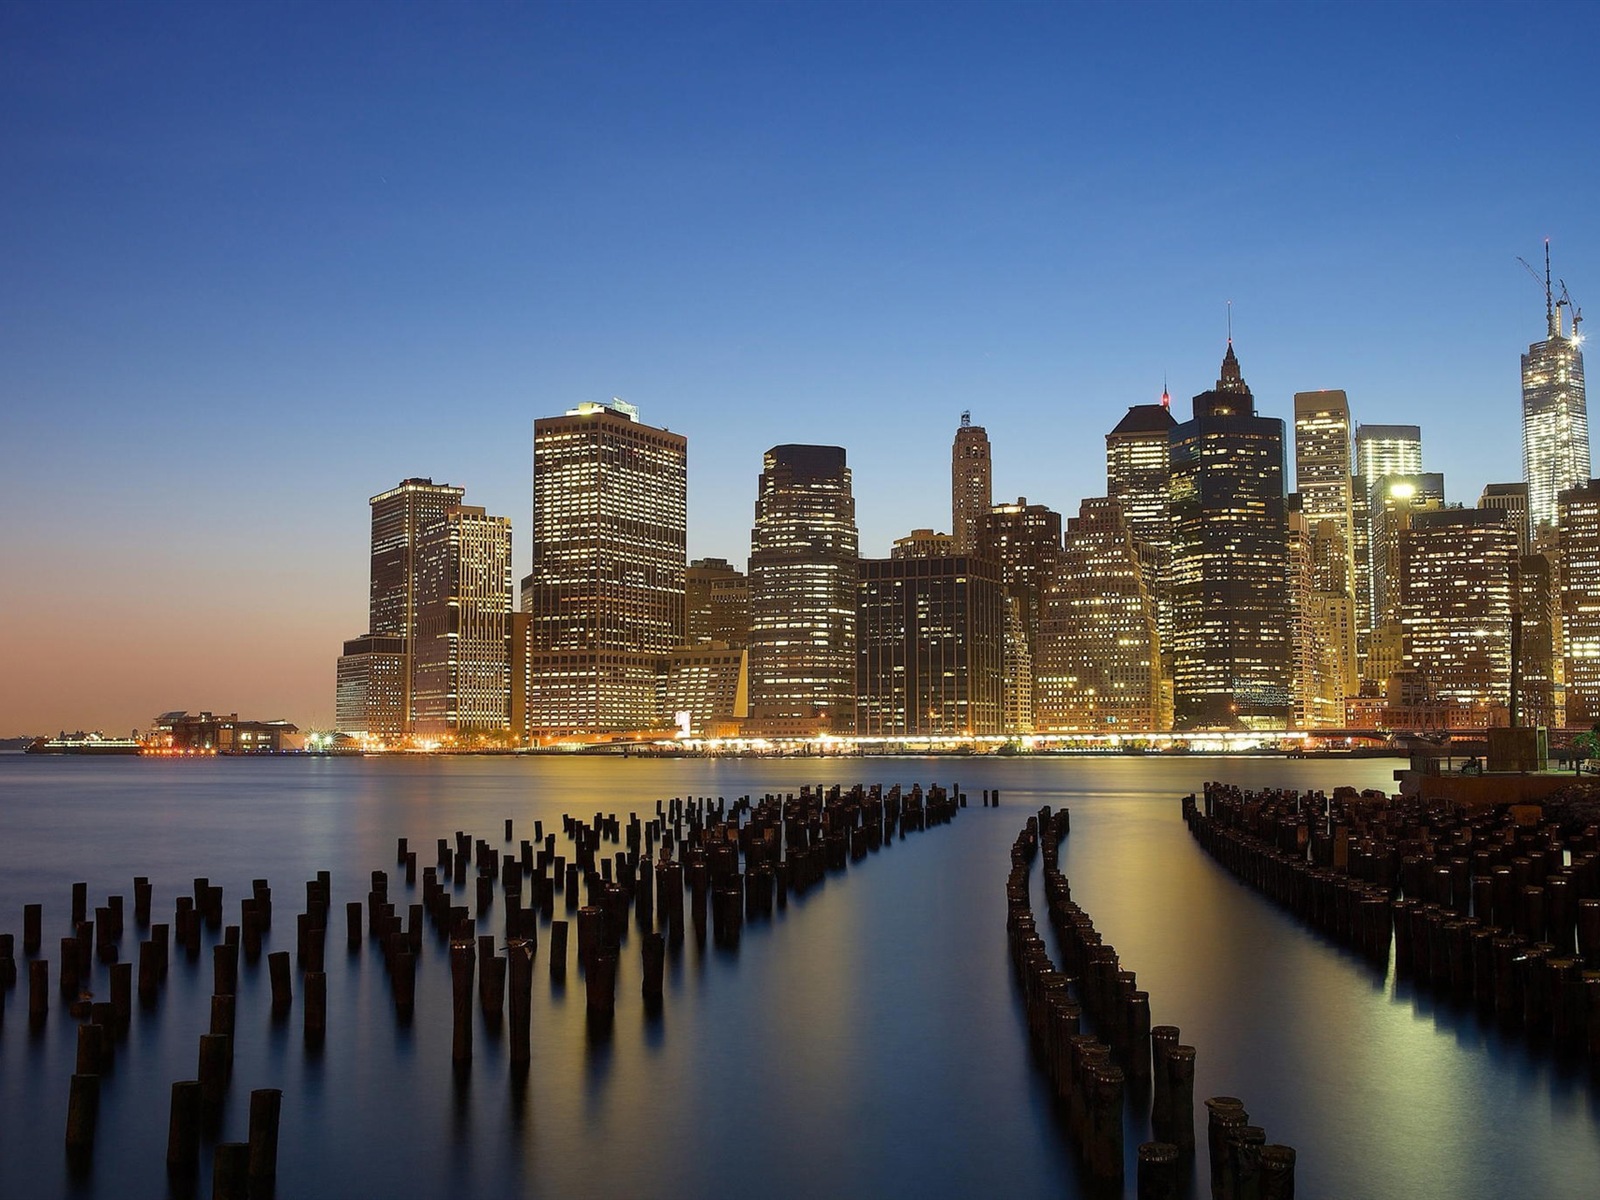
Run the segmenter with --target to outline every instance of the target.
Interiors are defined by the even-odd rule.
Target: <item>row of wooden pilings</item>
[[[1138,1200],[1170,1200],[1183,1194],[1195,1152],[1194,1097],[1195,1047],[1181,1044],[1177,1026],[1151,1026],[1150,995],[1137,988],[1135,973],[1123,969],[1115,948],[1104,942],[1087,913],[1072,900],[1069,883],[1059,868],[1059,846],[1070,830],[1069,812],[1045,807],[1024,826],[1013,845],[1007,887],[1009,948],[1023,997],[1033,1047],[1063,1109],[1067,1131],[1091,1179],[1102,1187],[1119,1188],[1124,1178],[1124,1110],[1127,1100],[1149,1094],[1152,1140],[1138,1147]],[[1276,1200],[1294,1195],[1295,1150],[1266,1143],[1265,1130],[1252,1124],[1241,1100],[1223,1096],[1206,1100],[1211,1195],[1219,1200]],[[1029,884],[1031,864],[1041,848],[1048,913],[1062,961],[1058,969],[1036,927]]]
[[[452,1002],[452,1059],[462,1065],[472,1058],[473,1003],[495,1027],[509,1008],[511,1063],[524,1069],[531,1058],[531,989],[541,919],[548,921],[551,986],[564,985],[570,922],[554,917],[557,894],[577,924],[577,948],[591,1030],[608,1028],[614,1008],[618,958],[632,924],[641,935],[642,997],[648,1012],[662,1004],[665,957],[691,927],[702,946],[709,920],[717,946],[736,947],[745,920],[769,917],[796,896],[906,834],[948,823],[967,799],[958,789],[854,786],[732,802],[677,798],[657,804],[653,820],[561,816],[571,860],[539,820],[515,856],[461,831],[438,841],[438,863],[421,871],[421,898],[400,910],[390,899],[388,871],[373,870],[364,902],[345,904],[346,949],[353,955],[374,942],[381,953],[399,1023],[412,1020],[426,922],[448,949]],[[223,889],[201,876],[175,902],[172,924],[151,922],[153,887],[142,875],[133,884],[135,923],[150,935],[139,944],[136,994],[132,962],[119,961],[125,903],[119,894],[89,915],[87,882],[72,884],[71,935],[60,939],[60,1001],[80,1023],[76,1067],[69,1090],[66,1141],[71,1168],[80,1173],[92,1161],[102,1075],[111,1070],[117,1042],[127,1036],[135,993],[142,1008],[157,1007],[174,945],[193,963],[201,957],[205,932],[213,934],[210,1024],[199,1039],[197,1078],[172,1083],[166,1163],[175,1194],[193,1193],[203,1140],[213,1144],[212,1195],[225,1200],[274,1194],[281,1093],[272,1088],[251,1091],[248,1142],[217,1141],[232,1075],[240,961],[258,963],[272,927],[272,889],[260,878],[240,904],[240,923],[224,925]],[[296,916],[294,965],[287,949],[267,953],[273,1021],[285,1020],[293,1006],[295,964],[300,976],[304,1042],[315,1054],[327,1034],[326,940],[332,913],[332,875],[324,870],[306,882],[304,911]],[[43,904],[26,904],[23,913],[23,957],[27,961],[30,1030],[42,1032],[50,1011],[50,961],[43,957]],[[0,993],[19,982],[14,934],[0,934]],[[400,837],[396,863],[408,888],[418,885],[417,853]],[[96,962],[108,970],[110,1000],[93,1001]],[[497,889],[504,912],[504,957],[498,954],[493,920]],[[455,902],[474,866],[473,908]],[[601,846],[625,840],[628,849],[607,857]],[[505,820],[505,842],[513,841],[513,821]]]
[[[1396,973],[1422,990],[1467,1005],[1559,1054],[1584,1056],[1600,1069],[1600,870],[1592,827],[1569,837],[1535,819],[1520,822],[1506,809],[1467,814],[1415,800],[1377,801],[1377,797],[1279,791],[1250,792],[1209,782],[1202,805],[1191,795],[1183,800],[1184,817],[1198,843],[1226,868],[1332,939],[1364,955],[1381,971],[1393,960]]]

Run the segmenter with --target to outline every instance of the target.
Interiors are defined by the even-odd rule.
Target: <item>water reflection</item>
[[[1215,777],[1250,786],[1385,786],[1394,764],[1148,758],[1134,760],[878,760],[827,762],[502,760],[0,761],[0,931],[17,930],[22,903],[44,902],[47,950],[65,925],[70,882],[86,878],[92,898],[127,891],[134,872],[151,877],[159,921],[202,871],[236,904],[257,877],[273,881],[278,911],[262,952],[294,948],[300,882],[329,869],[336,903],[363,897],[373,867],[391,870],[391,895],[412,894],[392,868],[396,836],[424,848],[462,828],[499,846],[503,818],[559,829],[559,813],[653,812],[656,799],[789,791],[817,782],[948,783],[1003,789],[1001,809],[967,808],[953,826],[895,843],[764,920],[745,923],[737,955],[704,945],[686,920],[686,945],[668,948],[664,1009],[652,1020],[641,1002],[637,936],[621,959],[610,1039],[590,1040],[581,972],[570,989],[535,963],[530,1066],[514,1072],[475,1003],[475,1060],[463,1075],[451,1071],[449,974],[442,941],[424,938],[413,1023],[402,1029],[377,949],[328,956],[328,1035],[319,1055],[303,1041],[301,978],[287,1019],[273,1019],[263,969],[242,963],[235,1073],[218,1137],[242,1140],[249,1088],[282,1087],[280,1196],[466,1193],[670,1195],[1080,1195],[1049,1096],[1033,1072],[1003,949],[1005,851],[1026,813],[1044,802],[1074,811],[1062,864],[1077,897],[1150,990],[1156,1018],[1200,1048],[1195,1095],[1241,1094],[1272,1137],[1298,1147],[1304,1195],[1495,1197],[1513,1180],[1529,1196],[1587,1196],[1600,1167],[1593,1088],[1584,1077],[1541,1063],[1470,1013],[1436,1005],[1304,931],[1225,874],[1189,844],[1174,798]],[[0,1196],[163,1195],[168,1088],[194,1074],[195,1037],[207,1026],[211,967],[175,949],[157,1009],[137,1009],[103,1105],[92,1177],[70,1182],[60,1152],[75,1025],[56,1004],[37,1036],[27,1034],[25,968],[0,1030]],[[471,904],[467,877],[451,893]]]

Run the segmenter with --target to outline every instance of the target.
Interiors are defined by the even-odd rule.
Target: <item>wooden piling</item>
[[[511,941],[506,949],[509,975],[510,1062],[516,1065],[528,1064],[531,1056],[530,1035],[531,998],[533,955],[528,943],[521,941]]]
[[[326,1013],[327,981],[325,972],[315,971],[305,973],[303,1006],[304,1016],[304,1039],[308,1046],[319,1046],[323,1042],[326,1031]]]
[[[231,1039],[225,1034],[201,1034],[199,1041],[199,1077],[202,1099],[205,1105],[213,1108],[220,1106],[226,1094],[229,1070],[228,1065],[231,1058]]]
[[[288,951],[278,951],[268,955],[269,974],[271,983],[272,1007],[274,1014],[280,1016],[288,1010],[292,1001],[292,994],[290,968],[290,957]]]
[[[47,960],[35,959],[29,963],[29,1011],[30,1025],[36,1028],[43,1025],[47,1018],[49,1003],[49,965]]]
[[[565,978],[569,935],[569,923],[564,920],[556,920],[551,922],[550,932],[549,971],[552,980],[560,980]]]
[[[468,941],[451,944],[450,961],[452,977],[453,1022],[452,1061],[458,1064],[469,1062],[472,1056],[472,1013],[471,1000],[474,966],[474,953],[472,943]]]
[[[87,1156],[93,1151],[97,1119],[100,1076],[94,1073],[76,1073],[71,1077],[65,1138],[66,1149],[70,1155]]]
[[[1180,1157],[1178,1148],[1170,1143],[1155,1141],[1141,1144],[1138,1149],[1137,1200],[1177,1200],[1180,1194],[1178,1184],[1178,1162]]]
[[[228,1142],[217,1144],[213,1152],[213,1179],[212,1200],[248,1200],[250,1148],[247,1143]]]
[[[270,1196],[275,1182],[282,1093],[280,1089],[252,1089],[250,1096],[247,1172],[251,1193]]]
[[[40,951],[42,934],[42,904],[24,904],[23,915],[24,919],[23,952],[25,956],[34,956]]]
[[[76,1058],[75,1073],[82,1075],[100,1075],[106,1066],[105,1044],[108,1031],[98,1024],[87,1023],[77,1026]]]
[[[202,1099],[200,1082],[196,1080],[174,1082],[172,1086],[166,1161],[170,1170],[187,1171],[195,1169],[198,1164]]]

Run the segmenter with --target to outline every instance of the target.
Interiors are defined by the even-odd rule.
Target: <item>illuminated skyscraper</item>
[[[1164,651],[1170,652],[1171,631],[1170,604],[1167,585],[1170,567],[1169,460],[1168,434],[1176,422],[1170,411],[1170,398],[1164,389],[1160,404],[1131,405],[1126,415],[1106,437],[1107,496],[1120,504],[1124,521],[1140,554],[1145,586],[1154,606]]]
[[[482,507],[459,506],[449,510],[425,531],[418,548],[418,601],[413,683],[414,731],[424,736],[459,739],[505,734],[509,729],[511,611],[512,607],[511,526],[508,518],[487,515]]]
[[[1412,425],[1359,425],[1355,434],[1356,457],[1355,476],[1352,481],[1353,529],[1358,656],[1362,660],[1364,676],[1370,676],[1372,672],[1365,664],[1369,640],[1376,617],[1373,589],[1372,536],[1372,487],[1383,476],[1415,476],[1423,472],[1420,427]]]
[[[1296,393],[1294,397],[1296,488],[1305,522],[1308,559],[1324,559],[1305,616],[1322,653],[1333,652],[1341,692],[1355,692],[1359,679],[1358,644],[1354,622],[1356,576],[1352,444],[1352,430],[1347,396],[1341,389]],[[1325,560],[1335,537],[1342,547],[1346,561],[1343,571],[1330,571]],[[1348,614],[1329,588],[1348,589]],[[1326,713],[1328,697],[1320,687],[1319,711]],[[1331,532],[1323,523],[1333,522]],[[1339,703],[1342,724],[1342,696]]]
[[[368,634],[346,642],[337,666],[335,728],[340,732],[365,735],[383,741],[398,740],[406,731],[407,658],[404,639],[400,637]]]
[[[1554,303],[1550,283],[1549,244],[1545,242],[1547,339],[1533,344],[1521,358],[1523,437],[1523,474],[1528,486],[1529,523],[1534,530],[1556,523],[1558,495],[1566,489],[1586,486],[1590,479],[1591,465],[1582,356],[1575,315],[1571,337],[1564,332],[1561,308],[1569,304],[1563,284],[1561,303]]]
[[[1174,716],[1176,728],[1284,728],[1289,718],[1291,681],[1286,512],[1284,490],[1284,422],[1257,415],[1252,395],[1242,376],[1230,339],[1215,388],[1194,398],[1193,418],[1170,432],[1174,657]]]
[[[1480,712],[1509,702],[1511,667],[1511,626],[1518,560],[1516,535],[1499,512],[1475,509],[1448,509],[1440,511],[1412,511],[1409,528],[1401,538],[1401,620],[1404,631],[1406,666],[1423,677],[1433,698]]]
[[[1590,480],[1582,486],[1563,491],[1558,498],[1561,615],[1565,682],[1565,724],[1589,730],[1600,718],[1600,480]]]
[[[749,690],[752,730],[780,736],[850,731],[855,709],[858,536],[850,474],[842,447],[782,444],[766,451],[756,504],[750,561],[750,619]]]
[[[1031,505],[1021,496],[1014,504],[993,505],[984,520],[979,546],[980,555],[999,563],[1010,609],[1007,657],[1007,733],[1025,733],[1033,730],[1033,678],[1039,655],[1039,615],[1044,586],[1059,559],[1062,541],[1061,515],[1043,505]]]
[[[973,554],[977,549],[984,519],[992,504],[992,471],[990,446],[984,427],[970,425],[970,413],[964,412],[952,446],[952,533],[956,554]]]
[[[1001,719],[1004,600],[996,563],[980,557],[916,554],[861,561],[858,588],[856,734],[866,736],[981,736],[1002,733]]]
[[[1160,644],[1154,609],[1137,548],[1117,500],[1092,497],[1081,502],[1079,515],[1069,520],[1060,562],[1046,583],[1041,621],[1040,656],[1035,665],[1035,723],[1037,732],[1145,733],[1164,730],[1170,726],[1160,666]]]
[[[464,488],[435,484],[431,478],[409,478],[390,490],[371,498],[371,558],[368,632],[371,636],[400,638],[402,657],[399,732],[410,732],[414,708],[412,700],[415,643],[419,600],[418,548],[425,532],[441,522],[446,512],[462,503]],[[392,695],[392,691],[376,678],[368,684],[371,696]],[[388,715],[371,718],[386,730],[395,724]]]
[[[615,399],[609,404],[584,403],[562,415],[535,421],[532,571],[522,584],[522,602],[529,626],[527,707],[530,732],[635,730],[658,727],[663,719],[659,695],[668,655],[684,638],[687,443],[682,435],[643,424],[634,407]]]

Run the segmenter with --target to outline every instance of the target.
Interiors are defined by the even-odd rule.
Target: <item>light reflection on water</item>
[[[1076,897],[1152,996],[1153,1017],[1199,1047],[1195,1096],[1238,1094],[1271,1139],[1297,1147],[1302,1196],[1591,1196],[1600,1165],[1594,1088],[1436,999],[1412,996],[1251,894],[1190,844],[1175,799],[1215,777],[1250,786],[1389,786],[1395,760],[1328,762],[1208,758],[764,760],[401,759],[166,762],[0,758],[0,930],[19,934],[23,902],[44,901],[47,955],[65,930],[71,881],[88,880],[92,904],[114,890],[129,895],[124,958],[133,954],[131,876],[151,876],[158,921],[200,873],[223,887],[230,922],[253,877],[270,878],[275,902],[269,949],[292,947],[306,878],[332,870],[328,1042],[317,1058],[302,1047],[299,1001],[286,1024],[271,1023],[265,966],[241,964],[238,1047],[223,1136],[242,1140],[251,1087],[284,1089],[279,1195],[476,1194],[558,1196],[1074,1195],[1076,1172],[1026,1047],[1004,951],[1004,882],[1010,841],[1039,803],[1071,807],[1074,827],[1061,856]],[[657,798],[795,791],[803,783],[942,783],[1004,790],[998,812],[970,806],[953,825],[911,835],[762,922],[747,923],[737,955],[687,942],[668,964],[665,1012],[651,1020],[640,1005],[637,931],[622,953],[615,1027],[608,1042],[587,1035],[582,977],[571,958],[564,990],[550,987],[546,927],[535,959],[532,1064],[524,1080],[507,1067],[505,1038],[478,1024],[470,1073],[451,1071],[448,972],[431,931],[426,937],[413,1026],[397,1028],[380,961],[370,948],[346,957],[339,908],[366,895],[370,870],[389,870],[391,899],[409,901],[393,850],[400,835],[431,865],[435,840],[462,828],[499,846],[505,816],[528,838],[536,818],[559,834],[559,813],[652,812]],[[58,1008],[38,1039],[26,1030],[26,976],[7,997],[0,1051],[0,1196],[162,1195],[169,1083],[192,1076],[210,988],[209,950],[192,966],[178,951],[158,1010],[136,1016],[103,1091],[95,1167],[82,1185],[69,1185],[60,1150],[75,1024]],[[1130,1157],[1148,1124],[1133,1118],[1127,1140]]]

